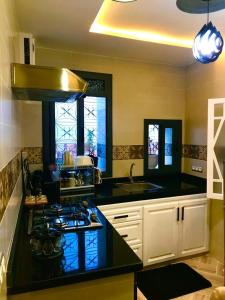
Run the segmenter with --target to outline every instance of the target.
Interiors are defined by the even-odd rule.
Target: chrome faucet
[[[135,163],[132,163],[130,167],[130,173],[129,177],[130,183],[133,183],[134,182],[133,175],[133,168],[135,165]]]

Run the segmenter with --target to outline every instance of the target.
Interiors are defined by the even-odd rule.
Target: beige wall
[[[21,139],[21,109],[22,107],[21,102],[13,100],[13,97],[11,91],[11,82],[10,63],[14,61],[14,46],[13,39],[15,35],[17,29],[16,18],[14,12],[14,0],[9,0],[7,1],[0,1],[0,9],[1,13],[0,24],[0,93],[0,170],[13,158],[20,148],[22,144]]]
[[[186,85],[185,130],[185,144],[203,145],[207,145],[207,117],[208,99],[212,98],[216,98],[225,97],[225,81],[224,77],[225,69],[225,54],[223,53],[216,62],[209,64],[205,65],[198,63],[196,63],[186,69]],[[184,159],[184,172],[199,176],[202,174],[198,174],[191,172],[191,165],[203,166],[204,171],[202,175],[205,178],[207,173],[206,166],[206,162],[197,160],[189,159]]]
[[[224,205],[223,201],[219,200],[211,200],[211,208],[210,233],[210,238],[211,236],[210,243],[210,250],[213,256],[217,258],[220,262],[224,263]]]
[[[38,147],[42,146],[42,102],[38,101],[22,101],[23,109],[23,116],[24,116],[22,121],[23,139],[23,146],[26,147]]]
[[[163,118],[180,119],[184,120],[185,112],[185,70],[181,68],[117,59],[71,52],[67,52],[54,49],[37,48],[36,53],[36,64],[43,65],[66,67],[73,69],[97,72],[108,73],[113,74],[113,145],[143,145],[143,120],[146,118]],[[26,113],[32,121],[32,127],[26,126],[30,124],[27,120],[24,122],[25,142],[26,146],[37,146],[41,145],[41,111],[39,106],[24,103]],[[130,164],[133,160],[124,160],[122,161],[113,161],[113,177],[127,176]],[[143,160],[135,160],[136,165],[134,171],[134,175],[138,176],[143,174]]]
[[[223,53],[219,59],[215,62],[207,65],[203,65],[199,63],[196,63],[188,68],[187,69],[187,78],[186,103],[185,126],[185,143],[190,144],[207,145],[207,117],[208,99],[225,97],[225,54]],[[223,261],[224,255],[224,220],[223,201],[216,200],[212,200],[211,211],[211,224],[210,228],[211,232],[211,251],[213,255],[221,261]],[[204,173],[206,176],[206,163],[207,162],[189,159],[185,159],[184,166],[184,171],[191,174],[190,167],[192,164],[204,166]]]

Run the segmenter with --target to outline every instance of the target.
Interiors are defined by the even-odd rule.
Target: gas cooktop
[[[63,204],[45,205],[41,208],[37,208],[30,211],[28,225],[28,235],[33,231],[41,230],[45,227],[58,229],[62,231],[71,231],[85,229],[95,229],[103,226],[102,224],[97,216],[96,211],[98,209],[91,206],[88,201],[78,201],[71,204]]]

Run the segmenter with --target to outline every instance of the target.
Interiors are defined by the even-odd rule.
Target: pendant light
[[[196,59],[197,60],[202,63],[205,64],[213,62],[218,58],[222,51],[224,42],[222,37],[220,33],[212,23],[209,19],[209,12],[220,10],[225,8],[225,1],[223,0],[181,0],[177,0],[177,7],[183,11],[190,13],[207,13],[207,22],[202,28],[196,36],[194,40],[193,47],[193,54]]]
[[[197,60],[202,63],[206,64],[212,62],[214,62],[218,58],[222,51],[223,47],[223,39],[220,33],[212,23],[213,22],[208,22],[210,23],[205,24],[196,36],[194,40],[193,49],[193,54],[196,59]]]

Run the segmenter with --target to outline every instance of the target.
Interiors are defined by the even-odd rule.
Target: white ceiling
[[[106,35],[94,33],[90,33],[89,30],[97,15],[103,3],[103,0],[40,0],[36,1],[26,0],[15,0],[16,2],[20,28],[22,32],[32,33],[36,39],[37,46],[60,48],[82,52],[108,56],[119,57],[150,62],[155,62],[180,66],[185,66],[194,62],[191,49],[187,48],[165,45],[149,42]],[[120,28],[128,30],[134,30],[156,32],[162,35],[168,35],[180,39],[188,39],[193,40],[194,37],[206,21],[206,15],[196,15],[183,13],[176,8],[176,0],[138,0],[132,3],[117,3],[110,0],[105,0],[107,2],[107,9],[99,18],[102,23],[113,28]],[[211,14],[211,20],[224,35],[225,33],[225,9],[224,10]]]

